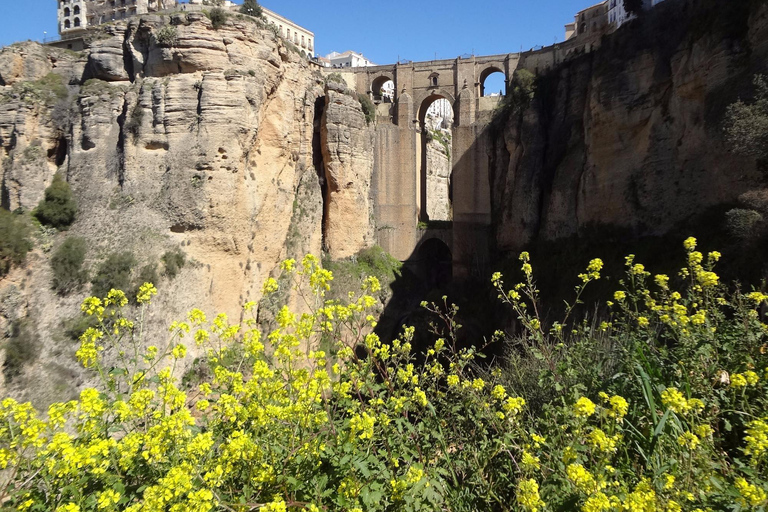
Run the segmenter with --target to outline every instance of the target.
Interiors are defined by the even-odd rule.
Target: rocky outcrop
[[[28,43],[0,50],[0,179],[4,208],[30,210],[36,206],[57,171],[67,178],[79,205],[78,219],[69,231],[50,239],[55,247],[67,236],[82,236],[88,240],[87,264],[93,271],[109,252],[131,250],[140,265],[158,265],[164,251],[181,247],[190,262],[175,280],[162,279],[155,312],[149,319],[148,339],[162,334],[171,320],[181,318],[194,306],[211,313],[226,312],[232,321],[240,320],[242,303],[261,298],[261,287],[282,258],[321,253],[323,200],[317,162],[323,162],[314,148],[316,105],[324,103],[323,78],[299,55],[257,22],[233,17],[217,31],[203,14],[146,16],[106,28],[83,56]],[[88,291],[59,298],[50,289],[49,254],[40,245],[27,257],[27,264],[0,280],[0,297],[15,297],[0,304],[0,313],[8,320],[25,310],[33,320],[39,339],[53,339],[65,321],[79,314],[78,304]],[[360,161],[360,155],[371,154],[372,142],[356,98],[337,110],[338,97],[327,102],[334,147],[328,153],[329,175],[341,179],[339,190],[354,190],[365,197],[364,205],[351,211],[341,200],[333,210],[334,226],[352,232],[338,215],[349,215],[356,226],[361,215],[369,223],[367,195],[371,159]],[[52,343],[43,343],[38,363],[26,370],[26,377],[57,386],[60,379],[42,379],[54,359],[65,360],[68,390],[83,377],[69,378],[77,363]],[[42,383],[31,397],[20,380],[15,391],[40,403],[55,392]],[[370,229],[359,228],[348,247],[361,247],[360,240],[370,244]],[[349,143],[347,124],[357,130]],[[350,165],[364,168],[358,176]],[[350,188],[349,180],[364,180]],[[338,240],[332,229],[326,236]]]
[[[665,233],[677,223],[714,205],[735,201],[739,195],[760,185],[764,178],[755,160],[731,154],[722,135],[725,106],[752,93],[752,75],[763,71],[768,54],[768,11],[764,2],[741,2],[737,5],[710,0],[674,0],[661,3],[652,12],[604,39],[600,50],[569,61],[539,79],[535,102],[520,115],[513,115],[494,136],[492,187],[496,241],[501,251],[520,248],[531,240],[551,240],[580,233],[587,225],[608,224],[625,228],[636,235]]]
[[[354,92],[350,92],[344,83],[332,81],[326,85],[326,99],[322,123],[321,140],[327,190],[325,208],[324,237],[326,249],[333,258],[344,258],[354,255],[362,249],[373,245],[373,225],[370,187],[373,168],[374,141],[375,131],[366,122],[361,105]]]

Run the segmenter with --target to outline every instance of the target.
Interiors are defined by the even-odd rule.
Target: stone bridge
[[[547,69],[564,60],[572,49],[565,45],[556,45],[539,51],[355,68],[325,68],[325,73],[340,73],[349,87],[370,97],[377,105],[376,141],[372,184],[378,243],[397,258],[423,271],[438,273],[438,281],[447,274],[460,277],[482,272],[487,265],[492,237],[491,226],[490,168],[492,159],[489,129],[493,111],[503,98],[499,96],[485,96],[484,80],[494,72],[503,72],[507,85],[517,69],[524,68],[536,73]],[[429,219],[426,213],[428,198],[425,116],[431,104],[443,97],[453,108],[451,151],[452,167],[449,180],[450,220],[437,222]],[[379,96],[383,85],[390,80],[394,83],[394,98]]]

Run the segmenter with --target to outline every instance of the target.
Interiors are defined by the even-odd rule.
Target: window
[[[71,13],[69,7],[66,7],[64,10],[64,16],[66,17],[70,16]]]
[[[283,26],[281,25],[279,25],[279,32],[280,36],[283,36],[284,32],[283,31]]]
[[[289,29],[287,29],[287,38],[289,38],[290,40],[291,34],[291,30]]]
[[[65,29],[69,29],[71,27],[70,20],[66,19],[64,23],[64,27]]]
[[[74,21],[74,27],[80,27],[80,20],[79,18],[75,18]]]
[[[305,40],[305,38],[302,34],[301,39],[301,45],[302,47],[306,47]]]
[[[73,13],[76,15],[79,15],[80,13],[80,7],[76,5],[73,9]]]

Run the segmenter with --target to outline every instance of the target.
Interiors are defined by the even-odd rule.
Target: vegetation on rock
[[[61,295],[66,295],[81,288],[88,280],[88,274],[87,270],[82,268],[87,250],[86,240],[81,237],[69,237],[61,244],[51,257],[51,266],[53,273],[52,286],[57,293]]]
[[[91,293],[96,296],[105,296],[113,289],[128,290],[131,284],[132,273],[137,261],[131,252],[126,251],[124,252],[118,252],[109,254],[106,259],[98,268],[91,281],[92,284]]]
[[[20,265],[25,260],[27,252],[31,250],[32,244],[29,237],[30,233],[30,228],[27,219],[23,216],[18,214],[12,213],[0,207],[0,278],[8,273],[13,266]]]
[[[9,329],[9,335],[4,345],[5,353],[3,368],[3,373],[5,377],[9,381],[20,375],[25,365],[31,362],[37,357],[39,350],[39,343],[32,324],[28,319],[18,319],[11,322]]]
[[[263,9],[259,4],[257,0],[245,0],[240,8],[239,12],[246,15],[259,18],[263,18]]]
[[[367,94],[358,93],[358,99],[361,105],[367,124],[370,124],[375,121],[376,115],[376,107]]]
[[[213,29],[217,30],[223,26],[226,22],[228,18],[228,15],[226,11],[220,7],[215,7],[206,13],[211,22]]]
[[[164,265],[164,275],[170,279],[174,279],[185,265],[186,263],[186,256],[182,250],[177,248],[177,249],[171,251],[167,251],[162,255],[161,259]]]
[[[58,173],[54,176],[52,184],[45,191],[45,197],[38,205],[33,214],[42,224],[62,230],[67,228],[74,222],[77,211],[77,205],[73,197],[69,184]]]
[[[740,100],[728,107],[726,114],[725,124],[726,140],[733,151],[761,159],[768,159],[768,82],[763,75],[757,75],[754,79],[755,95],[753,101],[745,103]]]

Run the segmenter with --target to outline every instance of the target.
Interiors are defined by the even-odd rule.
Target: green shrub
[[[240,8],[239,12],[246,15],[259,18],[263,18],[263,9],[259,4],[257,0],[245,0]]]
[[[0,207],[0,277],[6,275],[12,267],[23,263],[27,253],[32,247],[32,243],[30,239],[30,227],[25,217],[12,213]]]
[[[740,100],[728,107],[725,118],[725,130],[726,140],[732,149],[738,153],[762,159],[768,158],[768,82],[763,75],[756,75],[754,78],[755,96],[752,102],[745,103]]]
[[[171,251],[167,251],[162,255],[161,260],[164,265],[164,275],[173,280],[178,274],[181,269],[186,265],[186,255],[182,250],[177,248],[177,249]]]
[[[62,329],[65,336],[73,342],[78,341],[85,331],[89,328],[95,328],[99,326],[99,320],[95,317],[84,314],[80,314],[62,322]]]
[[[761,233],[758,227],[763,220],[763,216],[758,212],[754,210],[735,208],[726,212],[726,224],[728,232],[735,238],[745,241],[752,239],[756,239]]]
[[[125,252],[111,253],[106,259],[98,268],[91,281],[92,285],[91,294],[100,297],[105,297],[111,289],[129,290],[132,283],[131,279],[133,270],[136,264],[136,260],[132,252]]]
[[[42,224],[54,227],[60,230],[66,229],[74,222],[77,211],[77,205],[73,197],[69,184],[58,173],[54,176],[52,184],[45,191],[45,197],[38,205],[33,214]]]
[[[159,29],[156,34],[156,39],[159,46],[171,47],[176,45],[178,38],[178,31],[176,26],[170,25],[165,25]]]
[[[4,377],[8,380],[12,380],[20,374],[25,366],[36,359],[39,351],[39,342],[31,322],[26,319],[20,319],[12,322],[10,326],[10,335],[5,345],[5,360],[3,368]]]
[[[223,26],[226,22],[228,18],[227,12],[223,9],[219,7],[215,7],[209,11],[208,11],[207,15],[211,22],[213,29],[217,30]]]
[[[82,268],[87,250],[86,240],[81,237],[69,237],[60,245],[51,257],[51,266],[53,273],[53,278],[52,285],[58,294],[62,295],[66,295],[72,291],[79,290],[88,280],[88,271]]]
[[[367,124],[370,124],[375,121],[376,117],[376,107],[369,97],[366,94],[358,93],[358,99],[361,105]]]
[[[347,85],[346,84],[346,82],[342,75],[338,72],[334,72],[329,74],[325,77],[325,82],[328,83],[333,82],[343,84]]]

